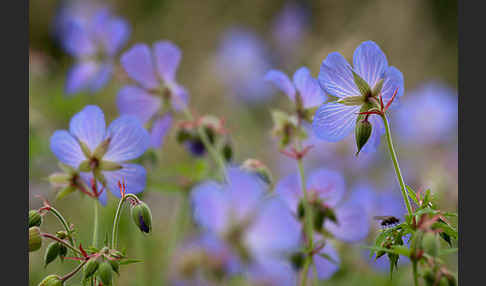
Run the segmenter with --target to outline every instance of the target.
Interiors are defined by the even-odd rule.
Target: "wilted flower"
[[[130,28],[126,21],[119,17],[112,15],[108,8],[103,6],[97,5],[89,1],[76,1],[62,8],[55,22],[57,35],[64,50],[76,59],[76,64],[72,67],[68,73],[66,84],[66,93],[71,94],[86,90],[91,92],[95,92],[102,88],[110,79],[112,75],[114,67],[114,58],[128,39],[130,34]]]
[[[268,86],[263,79],[264,74],[270,69],[269,59],[266,48],[260,38],[251,31],[240,28],[230,28],[225,33],[218,51],[216,62],[217,73],[225,85],[229,87],[236,95],[240,99],[248,103],[259,103],[268,99],[272,94]]]
[[[176,82],[176,74],[181,58],[181,51],[176,45],[169,41],[159,41],[154,44],[152,50],[147,44],[136,44],[121,56],[121,63],[130,78],[132,78],[139,85],[126,85],[119,92],[117,98],[117,105],[120,113],[124,114],[137,116],[144,123],[148,123],[152,118],[151,143],[151,147],[157,148],[161,146],[165,135],[172,125],[172,117],[169,113],[163,114],[167,107],[171,107],[178,111],[186,108],[188,97],[188,91]]]
[[[137,158],[144,153],[149,144],[149,135],[135,116],[122,116],[114,120],[106,129],[103,111],[97,106],[89,105],[71,118],[69,130],[58,130],[52,135],[50,145],[52,151],[61,162],[81,171],[80,176],[89,183],[94,175],[96,179],[102,186],[107,188],[118,197],[120,197],[118,182],[124,180],[129,189],[128,193],[138,193],[144,190],[146,182],[146,171],[142,166],[125,162]],[[107,194],[103,191],[100,195],[99,199],[102,204],[106,204]]]
[[[358,114],[380,106],[380,100],[385,104],[391,103],[392,105],[397,103],[391,101],[396,91],[396,100],[402,95],[404,90],[403,75],[396,67],[389,66],[385,55],[377,45],[371,41],[363,42],[355,51],[353,58],[353,67],[351,67],[342,55],[336,52],[329,54],[322,64],[318,79],[321,86],[327,94],[339,98],[335,101],[323,104],[316,112],[313,123],[313,129],[316,135],[321,139],[333,142],[340,141],[354,129],[358,120],[368,120],[372,126],[371,136],[361,151],[366,152],[375,150],[379,145],[380,136],[385,132],[384,125],[380,117],[374,113],[364,116]]]
[[[286,94],[292,101],[296,102],[296,93],[298,92],[300,96],[302,107],[306,109],[321,105],[326,100],[326,96],[316,79],[312,77],[310,70],[306,67],[301,67],[293,74],[293,83],[286,74],[278,70],[272,70],[267,73],[264,80],[271,82],[276,87]]]
[[[432,143],[443,142],[454,138],[457,133],[457,117],[458,109],[457,92],[453,89],[445,84],[440,82],[429,82],[421,85],[407,94],[407,100],[402,102],[401,108],[397,112],[394,117],[398,130],[397,135],[403,141],[410,144],[416,144],[422,146],[427,143]]]
[[[256,269],[271,271],[277,265],[284,268],[289,262],[285,257],[297,248],[300,236],[300,226],[283,202],[278,197],[267,197],[266,189],[267,185],[259,179],[256,175],[250,174],[238,168],[230,167],[226,173],[226,181],[224,185],[213,181],[207,181],[197,186],[192,190],[191,198],[196,222],[205,230],[216,235],[227,244],[238,259],[238,263],[242,266],[242,271],[250,276],[263,274],[252,271]],[[288,277],[289,273],[280,273]]]

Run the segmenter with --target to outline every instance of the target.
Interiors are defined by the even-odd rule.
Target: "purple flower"
[[[361,240],[367,236],[369,224],[365,210],[361,204],[353,201],[343,201],[345,190],[345,181],[340,173],[322,168],[311,171],[306,183],[306,188],[309,202],[313,206],[319,206],[318,210],[327,210],[335,215],[336,220],[334,223],[330,216],[324,218],[323,226],[325,230],[332,234],[335,238],[345,242],[356,242]],[[276,186],[275,191],[284,200],[295,216],[299,217],[300,215],[304,195],[301,187],[300,180],[296,173],[279,181]],[[324,248],[320,250],[318,254],[314,255],[314,261],[319,279],[328,279],[338,268],[339,259],[336,252],[327,241]],[[320,254],[327,254],[335,261],[330,261],[325,257]]]
[[[407,100],[402,102],[401,108],[394,117],[398,131],[396,132],[402,141],[410,144],[413,143],[421,146],[427,143],[438,143],[453,139],[457,134],[457,115],[458,111],[457,92],[445,84],[440,82],[429,82],[421,85],[412,91],[408,93]]]
[[[318,79],[321,86],[327,94],[338,98],[339,100],[323,104],[316,112],[313,122],[313,129],[316,135],[321,139],[333,142],[339,141],[349,134],[355,127],[359,112],[364,104],[377,104],[376,98],[381,94],[384,104],[388,103],[397,89],[397,99],[404,93],[403,74],[395,67],[389,66],[385,55],[373,41],[367,41],[358,46],[353,55],[353,69],[348,63],[343,56],[336,52],[329,54],[322,64]],[[374,151],[379,144],[380,137],[385,132],[383,123],[377,114],[371,114],[368,118],[373,127],[371,136],[362,151],[367,152]],[[395,100],[392,105],[396,105]]]
[[[68,72],[65,89],[67,94],[73,94],[82,91],[89,91],[94,93],[102,88],[110,79],[112,75],[114,67],[114,58],[128,39],[130,34],[130,29],[128,23],[121,18],[111,14],[108,8],[100,6],[88,1],[86,2],[77,1],[67,6],[62,8],[56,20],[56,30],[62,46],[64,50],[76,59],[76,63]]]
[[[121,63],[130,78],[131,78],[139,85],[126,85],[119,92],[117,96],[117,105],[120,113],[138,117],[144,124],[152,120],[151,141],[151,147],[156,148],[160,147],[163,143],[163,139],[172,125],[172,118],[169,113],[161,114],[165,104],[169,104],[176,110],[181,110],[186,108],[188,99],[188,94],[185,88],[178,84],[176,80],[176,73],[181,57],[181,51],[177,46],[168,41],[159,41],[154,44],[152,48],[145,44],[136,44],[121,56]]]
[[[326,96],[319,85],[318,81],[311,76],[310,70],[306,67],[300,67],[294,74],[292,83],[286,74],[278,70],[272,70],[267,73],[264,80],[271,82],[276,87],[286,94],[294,103],[295,101],[296,93],[298,92],[302,100],[302,104],[304,108],[311,108],[322,104],[326,100]]]
[[[278,14],[273,23],[273,37],[275,38],[278,48],[283,50],[284,54],[288,54],[294,51],[300,44],[305,31],[309,24],[309,11],[299,4],[292,2],[286,2],[284,6]]]
[[[207,181],[200,184],[191,191],[191,199],[195,221],[205,230],[216,235],[231,247],[232,251],[237,256],[242,267],[242,271],[254,279],[268,275],[272,276],[279,273],[274,271],[276,267],[290,269],[290,263],[285,257],[296,250],[299,244],[300,234],[300,226],[283,202],[278,197],[270,197],[266,191],[267,185],[256,176],[231,166],[227,171],[227,175],[225,185],[212,181]],[[289,272],[279,274],[288,277]]]
[[[148,147],[150,138],[138,119],[132,116],[122,116],[116,119],[106,128],[104,114],[98,106],[89,105],[71,118],[69,130],[56,130],[51,138],[50,143],[51,150],[61,162],[79,170],[82,178],[89,182],[94,175],[98,182],[118,197],[120,197],[118,182],[125,181],[128,193],[139,193],[144,190],[146,182],[146,171],[142,166],[126,162],[137,158],[143,154]],[[106,204],[106,192],[103,192],[99,198],[102,204]]]
[[[270,69],[269,57],[266,48],[260,38],[251,31],[240,28],[231,28],[225,32],[217,54],[216,65],[218,75],[226,86],[231,89],[236,96],[247,103],[259,103],[268,99],[272,94],[268,86],[263,79],[264,74]]]

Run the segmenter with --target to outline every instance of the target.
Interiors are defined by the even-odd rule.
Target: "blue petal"
[[[78,168],[79,164],[86,159],[76,139],[68,132],[64,130],[57,130],[51,137],[50,142],[50,146],[51,150],[55,155],[61,162],[70,166],[74,168]]]
[[[291,210],[293,213],[297,213],[297,208],[299,201],[303,195],[300,185],[300,180],[298,174],[292,174],[280,180],[275,187],[275,191]]]
[[[329,54],[322,64],[318,78],[320,84],[326,93],[338,97],[359,96],[360,93],[354,81],[354,78],[352,73],[352,69],[348,62],[345,60],[343,56],[336,52],[334,52]]]
[[[318,81],[314,78],[312,76],[309,69],[306,67],[302,67],[296,71],[293,77],[294,83],[302,98],[304,108],[309,108],[314,107],[320,105],[325,102],[326,98],[327,98]]]
[[[333,142],[339,141],[349,134],[354,129],[358,113],[360,109],[360,106],[348,106],[338,103],[332,102],[323,105],[317,110],[314,116],[312,127],[316,136],[321,139]]]
[[[101,193],[98,198],[98,201],[104,206],[106,206],[108,198],[107,193],[108,192],[104,189],[99,181],[97,181],[97,188],[98,192],[101,191]],[[79,172],[80,176],[87,186],[91,186],[94,178],[92,173],[86,172]]]
[[[334,171],[323,169],[319,169],[312,172],[307,180],[307,189],[308,193],[316,194],[323,203],[330,207],[334,207],[340,202],[344,195],[345,191],[345,182],[343,176],[339,173]]]
[[[118,185],[118,181],[119,183],[125,182],[126,188],[126,192],[129,193],[137,194],[141,192],[145,189],[146,183],[146,172],[145,168],[140,165],[134,164],[122,164],[122,169],[115,171],[103,171],[103,175],[104,175],[107,182],[107,187],[116,197],[121,197],[120,192]]]
[[[288,260],[272,258],[273,257],[266,257],[263,259],[261,259],[257,262],[252,264],[249,270],[249,275],[252,285],[279,286],[293,286],[297,285],[297,276],[295,271],[291,265]]]
[[[107,130],[106,138],[111,138],[110,144],[107,152],[102,159],[115,162],[121,162],[137,158],[145,152],[150,143],[150,137],[147,131],[143,127],[141,122],[137,117],[126,115],[122,115],[111,123]]]
[[[104,189],[100,195],[99,195],[98,199],[100,203],[104,206],[106,206],[107,202],[107,191],[105,190]]]
[[[107,83],[111,78],[113,71],[113,64],[110,62],[106,62],[108,63],[100,64],[98,67],[96,74],[92,80],[91,79],[90,87],[90,91],[94,93],[98,91],[106,85]]]
[[[338,224],[336,224],[331,221],[325,221],[325,229],[332,233],[336,238],[345,242],[357,242],[363,239],[367,236],[369,229],[369,219],[367,216],[366,210],[358,203],[349,201],[344,204],[336,208],[335,212],[337,219]]]
[[[102,42],[108,56],[114,57],[116,54],[127,41],[129,37],[131,32],[129,24],[126,21],[119,17],[110,17],[102,22],[100,27],[100,31],[99,38]]]
[[[399,98],[403,95],[404,91],[404,80],[403,75],[396,67],[390,66],[386,71],[382,89],[381,94],[382,92],[383,101],[385,105],[390,101],[396,89],[399,88],[395,99],[391,106],[392,107],[396,105]]]
[[[368,84],[372,89],[378,81],[384,77],[384,74],[388,67],[388,63],[385,55],[377,44],[372,41],[366,41],[357,47],[354,53],[353,57],[353,61],[354,71],[364,79]]]
[[[122,65],[129,76],[140,84],[144,87],[148,89],[154,89],[159,87],[159,82],[156,76],[153,64],[152,54],[149,48],[146,44],[135,44],[131,49],[124,53],[122,55],[120,60]]]
[[[176,45],[169,41],[160,41],[155,43],[153,48],[157,70],[161,78],[165,81],[173,82],[175,79],[176,72],[180,62],[181,56],[181,51]]]
[[[73,116],[70,122],[69,132],[77,139],[87,145],[88,148],[93,152],[96,148],[102,141],[104,139],[106,126],[103,112],[98,106],[94,105],[88,105],[82,110],[78,113]]]
[[[98,73],[99,69],[98,63],[91,61],[84,61],[74,65],[68,72],[66,81],[65,90],[66,94],[72,94],[77,93],[83,90],[90,88],[93,80]]]
[[[370,115],[369,120],[369,121],[372,125],[372,132],[367,142],[362,149],[361,152],[366,153],[370,153],[375,152],[378,148],[380,144],[381,138],[385,133],[385,127],[383,121],[380,116],[376,115]]]
[[[119,111],[121,115],[130,115],[135,116],[141,120],[144,124],[146,122],[159,110],[162,103],[160,97],[157,97],[148,92],[144,89],[132,85],[128,85],[123,87],[119,92],[117,96],[117,106]]]
[[[320,251],[317,255],[314,255],[314,262],[317,274],[318,280],[324,280],[328,279],[339,269],[339,265],[340,261],[338,254],[334,247],[327,241],[326,244]],[[309,280],[313,275],[313,270],[311,267],[308,274]],[[324,257],[319,254],[323,254],[330,257],[333,260],[331,261],[325,257]]]
[[[295,100],[295,87],[286,74],[279,70],[270,70],[264,77],[265,81],[271,82],[275,87],[279,89],[283,92],[293,101]]]
[[[169,113],[155,120],[152,127],[151,132],[151,144],[150,144],[152,148],[158,148],[162,146],[165,137],[170,129],[172,125],[172,117]]]
[[[67,53],[68,53],[74,57],[81,58],[86,56],[93,55],[96,51],[96,44],[94,40],[93,35],[87,27],[78,22],[70,21],[67,25],[62,32],[62,42],[63,46]]]
[[[251,213],[255,211],[261,201],[266,187],[259,177],[244,171],[236,167],[229,167],[226,171],[226,183],[225,190],[229,195],[232,207],[235,217],[235,219],[240,220],[246,219]]]
[[[245,239],[245,244],[249,246],[254,256],[259,257],[268,257],[272,255],[276,256],[281,255],[288,254],[298,249],[301,233],[301,227],[299,223],[287,207],[284,202],[277,198],[269,199],[255,212],[255,220],[246,234]]]
[[[364,182],[360,182],[359,184],[354,187],[351,193],[351,196],[349,200],[351,202],[360,204],[364,208],[367,215],[370,218],[374,216],[376,211],[377,201],[377,196],[372,188],[369,184]]]
[[[228,220],[228,211],[229,209],[227,193],[225,193],[220,185],[213,181],[207,181],[198,185],[192,189],[190,197],[195,221],[204,228],[212,232],[221,233],[224,231]]]
[[[180,85],[175,82],[168,82],[167,84],[169,87],[171,91],[173,96],[171,99],[171,103],[173,107],[176,111],[180,111],[186,108],[189,100],[189,96],[188,92],[184,87]]]

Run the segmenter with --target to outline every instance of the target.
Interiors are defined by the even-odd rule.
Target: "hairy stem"
[[[94,219],[93,234],[92,243],[94,247],[97,247],[98,238],[99,220],[99,204],[98,200],[94,200]]]
[[[64,245],[76,253],[76,254],[81,255],[82,255],[82,253],[72,245],[69,243],[59,238],[54,235],[47,233],[41,233],[41,236],[47,238],[51,239],[55,241]]]
[[[418,261],[413,261],[412,266],[413,266],[412,270],[413,268],[414,285],[417,286],[419,285],[418,279],[417,262]]]
[[[138,197],[132,194],[128,193],[127,192],[120,200],[115,214],[112,232],[111,248],[116,250],[116,246],[118,235],[118,229],[123,203],[127,200],[125,199],[131,198],[136,201],[139,202],[139,201]]]
[[[386,115],[382,114],[382,118],[385,126],[387,143],[389,151],[399,183],[401,190],[402,196],[406,206],[409,215],[411,216],[412,214],[412,210],[408,195],[402,174],[399,165],[396,153],[393,145],[390,128],[389,125]]]
[[[66,219],[64,218],[58,210],[51,206],[50,205],[49,210],[53,215],[57,217],[57,218],[63,226],[68,234],[68,238],[71,244],[72,245],[76,245],[74,239],[71,234],[72,234],[71,228],[69,226]]]
[[[84,261],[81,263],[72,271],[68,273],[62,277],[61,278],[62,282],[64,282],[66,281],[75,275],[87,262],[88,261]]]

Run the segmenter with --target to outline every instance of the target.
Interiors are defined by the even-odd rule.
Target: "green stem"
[[[313,259],[307,259],[312,257],[309,255],[308,257],[307,255],[306,261],[305,259],[303,270],[301,274],[302,275],[301,280],[300,286],[306,286],[307,284],[307,280],[309,268],[311,264],[312,260]]]
[[[417,286],[419,285],[418,279],[417,262],[418,261],[413,261],[413,265],[412,263],[413,269],[412,267],[413,271],[414,281],[414,285]]]
[[[406,189],[406,188],[402,174],[399,165],[396,153],[394,149],[389,124],[385,114],[383,114],[382,117],[385,126],[386,132],[386,137],[390,155],[393,163],[394,167],[400,186],[402,194],[403,199],[405,203],[408,213],[411,217],[412,213],[412,210]]]
[[[131,198],[138,202],[139,201],[138,197],[132,194],[128,193],[126,194],[125,194],[123,198],[120,199],[115,215],[114,220],[112,232],[112,236],[111,247],[112,249],[116,249],[116,246],[118,234],[118,227],[121,213],[123,204],[126,200],[127,198]]]
[[[94,219],[93,234],[92,243],[94,247],[97,247],[98,237],[99,219],[99,204],[98,200],[94,200]]]
[[[72,271],[68,273],[62,277],[61,278],[62,282],[64,282],[66,281],[75,275],[87,262],[87,260],[81,263]]]
[[[41,236],[47,238],[51,239],[55,241],[64,245],[76,253],[76,254],[81,255],[82,255],[82,253],[72,245],[61,239],[51,234],[47,233],[42,233]]]
[[[213,159],[216,164],[217,164],[221,174],[225,175],[225,163],[223,159],[220,154],[214,148],[209,139],[207,135],[201,127],[198,127],[197,130],[198,133],[201,138],[203,144],[205,148]],[[194,118],[190,112],[187,108],[183,108],[183,112],[188,121],[194,121]]]
[[[51,206],[50,205],[49,210],[54,216],[56,216],[63,226],[68,234],[68,238],[71,244],[75,246],[76,245],[74,239],[71,234],[72,234],[72,232],[67,222],[67,221],[61,214],[58,210]]]

